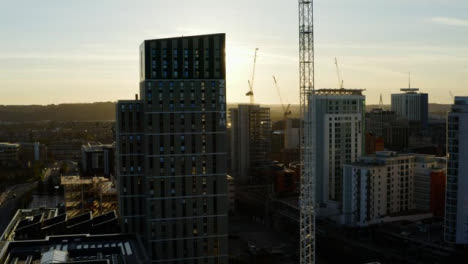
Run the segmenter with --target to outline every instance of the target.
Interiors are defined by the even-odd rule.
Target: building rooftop
[[[80,234],[76,235],[51,236],[38,240],[18,241],[8,242],[0,253],[0,262],[7,264],[26,264],[59,263],[82,263],[105,264],[122,264],[126,263],[139,264],[148,263],[149,260],[145,252],[141,242],[134,234],[117,234],[99,235]]]
[[[225,33],[215,33],[211,34],[195,35],[188,36],[184,36],[174,37],[164,38],[154,39],[144,40],[144,42],[156,41],[165,40],[179,39],[186,38],[203,37],[213,36],[220,35],[225,35]]]
[[[58,208],[35,208],[33,209],[19,209],[13,217],[9,224],[5,229],[3,233],[0,237],[0,241],[5,241],[14,240],[14,233],[16,228],[20,228],[26,225],[35,221],[41,220],[42,221],[56,217],[58,214]]]
[[[0,148],[19,148],[20,146],[19,144],[13,143],[4,142],[0,142]]]
[[[417,88],[401,88],[400,91],[407,93],[416,93],[421,89]]]
[[[113,144],[100,144],[102,143],[94,144],[88,143],[87,145],[83,145],[82,148],[83,151],[88,152],[98,152],[103,151],[106,147],[106,149],[111,148],[115,147],[114,146]]]
[[[329,88],[325,88],[323,89],[319,89],[315,90],[315,95],[323,96],[324,95],[357,95],[362,96],[362,92],[366,90],[364,89],[349,89],[345,88],[339,89]]]
[[[390,159],[414,157],[415,155],[416,154],[406,153],[400,153],[393,151],[377,151],[375,154],[363,156],[357,161],[353,163],[347,164],[350,165],[364,167],[383,166],[387,165],[386,161]]]
[[[90,212],[85,213],[69,219],[66,214],[58,214],[58,209],[52,208],[38,208],[36,209],[19,209],[12,219],[0,238],[0,242],[36,239],[42,239],[48,236],[53,235],[80,234],[104,234],[120,232],[120,228],[117,215],[114,211],[109,212],[93,218]]]
[[[394,115],[395,113],[395,111],[382,109],[383,108],[372,108],[374,109],[370,109],[372,110],[366,113],[369,114],[379,114],[390,115]]]
[[[459,112],[468,113],[468,97],[455,96],[454,103],[451,108],[452,112]]]

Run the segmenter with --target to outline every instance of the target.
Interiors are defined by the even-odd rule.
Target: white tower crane
[[[252,79],[248,81],[249,89],[249,91],[245,95],[250,97],[250,104],[254,104],[254,94],[253,89],[255,74],[256,65],[257,53],[259,49],[257,48],[256,47],[254,57],[253,70],[251,78]]]
[[[314,100],[315,93],[314,88],[314,38],[313,15],[313,0],[299,0],[299,50],[300,116],[301,120],[300,133],[301,175],[300,198],[299,204],[300,210],[300,264],[315,264],[315,191],[316,165],[315,157],[316,153],[312,150],[316,140],[315,135],[315,131],[312,127],[315,119]]]

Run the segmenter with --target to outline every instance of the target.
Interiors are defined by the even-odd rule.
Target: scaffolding
[[[270,116],[270,108],[261,107],[257,106],[251,106],[249,113],[249,130],[250,154],[249,152],[250,160],[250,168],[252,169],[260,167],[263,167],[265,163],[269,160],[269,156],[271,151],[271,134],[272,128]]]
[[[61,184],[64,188],[65,206],[66,212],[68,217],[73,217],[89,211],[92,213],[92,216],[97,216],[112,211],[117,210],[118,205],[117,202],[117,191],[112,182],[107,178],[103,177],[81,178],[78,176],[61,176]]]

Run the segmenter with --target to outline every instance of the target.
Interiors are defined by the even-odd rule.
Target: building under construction
[[[110,211],[117,210],[118,205],[117,202],[117,192],[112,182],[108,179],[104,177],[80,178],[80,176],[61,176],[61,184],[64,188],[65,205],[66,213],[70,218],[88,211],[90,211],[94,217]]]
[[[251,177],[251,171],[256,168],[261,167],[268,161],[271,149],[271,133],[272,129],[270,115],[270,108],[261,107],[253,104],[242,104],[235,108],[230,109],[231,137],[231,172],[237,183],[244,184],[255,182]]]

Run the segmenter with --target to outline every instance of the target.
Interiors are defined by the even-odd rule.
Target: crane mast
[[[345,88],[344,87],[344,82],[342,78],[341,77],[341,73],[339,67],[337,58],[335,56],[335,62],[337,74],[338,80],[338,87],[341,89]]]
[[[314,98],[314,39],[313,16],[313,0],[299,0],[299,50],[300,116],[301,120],[300,131],[301,176],[300,197],[299,205],[300,209],[300,264],[315,264],[315,180],[316,174],[315,167],[315,151],[312,150],[316,140],[315,135],[315,128],[311,128],[315,119]]]
[[[257,53],[259,49],[257,48],[256,47],[254,57],[253,70],[251,78],[252,79],[248,81],[249,89],[249,91],[245,95],[250,97],[250,104],[254,104],[254,94],[253,89],[255,74],[256,65]]]
[[[284,148],[286,148],[288,144],[288,136],[286,132],[287,132],[287,124],[288,116],[292,114],[291,110],[290,109],[290,104],[289,104],[285,107],[280,91],[279,86],[277,80],[275,76],[273,76],[274,83],[276,87],[282,108],[283,109],[284,121],[283,129],[284,133]]]

